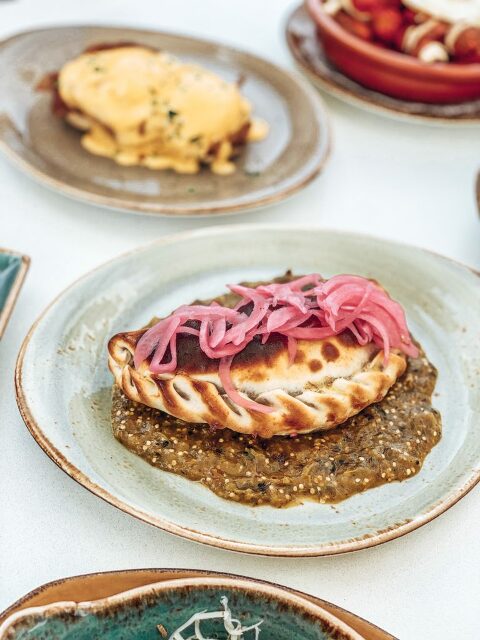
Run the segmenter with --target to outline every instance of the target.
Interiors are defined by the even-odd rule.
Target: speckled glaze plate
[[[357,632],[313,602],[294,593],[271,584],[239,577],[219,576],[204,576],[198,577],[178,578],[141,586],[97,600],[58,602],[42,606],[24,609],[10,615],[0,627],[0,640],[47,640],[52,637],[58,640],[90,640],[94,638],[141,638],[145,640],[167,637],[197,614],[206,611],[217,611],[221,608],[221,597],[226,596],[234,618],[239,618],[245,626],[260,622],[262,629],[261,636],[267,640],[287,640],[296,637],[306,640],[365,640]],[[213,620],[203,620],[199,625],[205,637],[219,637],[224,635],[223,621]],[[190,638],[193,628],[188,627],[178,638]]]
[[[303,79],[253,55],[220,44],[172,34],[121,28],[93,26],[74,26],[36,30],[16,35],[0,44],[0,66],[10,71],[0,76],[0,148],[22,170],[45,185],[71,197],[96,205],[139,213],[188,216],[219,213],[234,213],[271,204],[284,199],[308,184],[322,169],[329,153],[330,135],[328,120],[321,98]],[[89,154],[80,146],[80,133],[50,114],[49,96],[34,90],[45,73],[57,70],[67,61],[93,43],[133,41],[167,50],[187,61],[196,61],[230,81],[245,78],[242,91],[252,102],[255,114],[269,122],[271,132],[263,142],[247,145],[238,161],[236,174],[218,177],[206,169],[195,175],[180,175],[170,171],[154,171],[141,167],[121,167],[110,160]]]
[[[28,427],[40,446],[66,472],[97,495],[130,514],[170,532],[198,541],[233,550],[276,556],[311,556],[341,553],[376,545],[414,530],[449,508],[475,485],[480,476],[480,437],[475,416],[480,407],[480,391],[477,384],[480,361],[478,310],[480,303],[480,280],[471,270],[423,250],[364,236],[305,227],[244,225],[213,228],[170,236],[104,265],[71,286],[46,310],[29,333],[19,355],[16,377],[19,408]],[[413,334],[420,340],[430,360],[440,369],[434,403],[443,416],[444,436],[429,455],[421,472],[411,479],[372,489],[334,506],[310,502],[292,508],[250,507],[221,499],[202,486],[152,467],[113,439],[110,423],[110,393],[112,382],[106,363],[106,340],[116,332],[145,324],[154,314],[163,315],[182,303],[219,294],[227,283],[268,278],[289,268],[300,273],[317,271],[326,276],[348,272],[376,278],[405,306]]]
[[[175,569],[139,569],[96,573],[65,578],[41,586],[27,594],[12,605],[0,615],[0,626],[10,615],[31,607],[45,606],[59,601],[77,601],[96,600],[114,595],[121,592],[142,586],[163,581],[196,577],[228,577],[238,579],[244,576],[197,570]],[[315,604],[347,625],[361,636],[365,640],[396,640],[395,637],[373,624],[354,614],[325,600],[285,587],[279,587],[304,598]],[[272,584],[250,578],[248,580],[264,584]]]
[[[0,339],[2,336],[12,313],[30,264],[30,259],[26,256],[4,248],[0,248]]]
[[[289,17],[286,24],[286,38],[288,46],[298,66],[318,88],[346,102],[365,109],[391,117],[441,125],[480,125],[480,99],[455,105],[435,105],[402,100],[385,95],[365,87],[349,78],[331,64],[326,56],[321,43],[317,36],[316,27],[305,8],[302,4]]]

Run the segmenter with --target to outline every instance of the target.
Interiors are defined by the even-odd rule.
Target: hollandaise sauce
[[[213,172],[223,175],[232,173],[235,169],[232,159],[239,144],[263,139],[268,134],[268,124],[251,118],[252,105],[242,96],[238,84],[228,82],[209,70],[195,64],[184,63],[167,53],[140,46],[126,45],[103,50],[87,52],[65,64],[58,75],[58,90],[62,100],[68,108],[67,119],[73,126],[83,129],[82,144],[90,153],[110,158],[122,165],[142,165],[152,169],[172,169],[180,173],[197,173],[202,164],[208,164]]]

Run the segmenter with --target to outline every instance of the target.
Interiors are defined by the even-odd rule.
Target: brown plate
[[[9,615],[29,607],[46,605],[61,601],[87,601],[101,599],[134,588],[168,580],[206,576],[213,577],[241,577],[230,574],[197,570],[175,569],[140,569],[88,574],[66,578],[43,585],[32,591],[14,603],[0,615],[0,626]],[[285,587],[281,587],[292,593],[299,595],[319,606],[346,624],[362,636],[366,640],[396,640],[395,637],[360,617],[340,607],[322,599]],[[255,580],[256,582],[265,583],[265,581]]]
[[[218,213],[234,213],[271,204],[286,198],[305,186],[321,171],[329,155],[330,135],[327,115],[320,97],[304,80],[256,56],[216,43],[168,33],[112,27],[81,26],[42,29],[19,34],[0,44],[0,66],[10,71],[0,76],[0,148],[22,170],[46,186],[71,197],[101,206],[140,213],[187,216]],[[196,61],[230,81],[246,78],[241,90],[253,104],[254,114],[268,121],[271,130],[264,141],[247,145],[237,163],[237,170],[232,176],[217,176],[206,169],[195,175],[180,175],[170,171],[153,171],[143,167],[121,167],[110,160],[89,154],[80,144],[80,133],[51,114],[49,96],[34,90],[40,79],[47,73],[59,69],[66,61],[82,52],[89,44],[132,41],[166,50],[186,61]]]
[[[317,36],[316,27],[302,4],[289,16],[286,26],[286,37],[288,46],[298,66],[309,78],[315,86],[351,104],[392,117],[415,120],[435,124],[480,124],[480,100],[471,101],[453,105],[439,105],[414,102],[393,98],[369,89],[350,79],[328,61],[321,43]]]

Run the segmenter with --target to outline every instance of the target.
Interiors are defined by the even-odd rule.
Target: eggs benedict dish
[[[64,65],[55,78],[53,111],[70,124],[84,132],[80,143],[90,153],[112,159],[120,165],[128,166],[141,165],[155,170],[172,169],[179,173],[196,174],[202,165],[209,165],[214,173],[222,175],[232,174],[236,170],[232,159],[246,142],[264,139],[268,132],[268,124],[251,118],[252,106],[242,95],[237,83],[231,83],[199,65],[183,62],[168,53],[143,46],[127,43],[94,47]]]

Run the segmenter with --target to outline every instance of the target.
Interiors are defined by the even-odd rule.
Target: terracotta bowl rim
[[[330,16],[323,11],[321,0],[305,0],[305,5],[309,14],[318,26],[343,45],[368,58],[372,61],[389,67],[398,72],[403,71],[408,72],[412,75],[429,79],[442,81],[449,80],[459,85],[462,81],[480,81],[480,63],[459,64],[450,62],[431,65],[418,60],[411,56],[392,50],[383,48],[375,44],[365,41],[349,32],[340,25]]]

